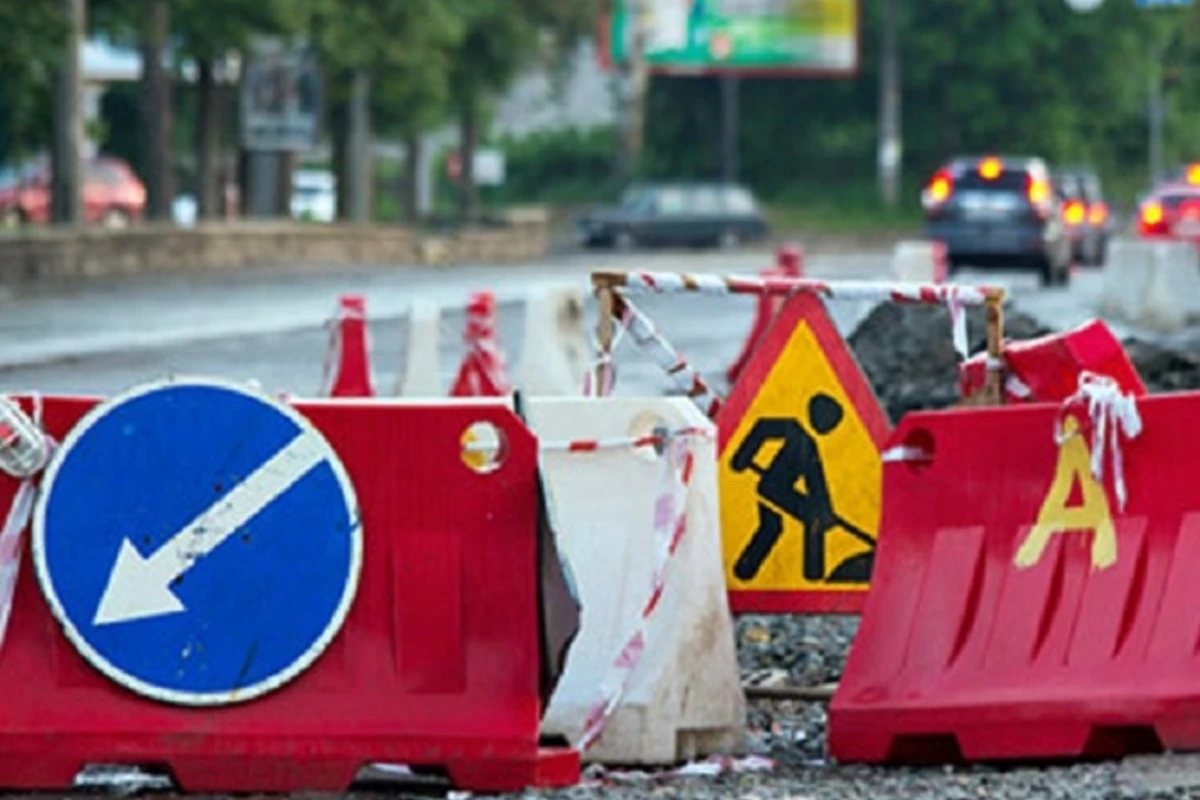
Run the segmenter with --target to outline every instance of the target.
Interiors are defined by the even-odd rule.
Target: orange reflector
[[[996,158],[986,158],[980,162],[978,170],[980,176],[987,180],[994,180],[1000,176],[1003,168],[1002,162]]]

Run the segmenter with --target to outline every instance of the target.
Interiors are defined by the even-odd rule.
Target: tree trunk
[[[405,166],[401,189],[401,205],[404,222],[415,224],[419,217],[418,200],[419,186],[422,151],[422,138],[420,132],[409,132],[405,138]]]
[[[142,88],[142,113],[146,155],[147,219],[162,221],[170,220],[173,191],[173,168],[171,156],[171,113],[169,77],[163,63],[164,52],[169,33],[169,8],[167,0],[149,0],[143,23],[141,48],[143,65]]]
[[[645,107],[649,79],[645,56],[645,47],[648,34],[645,24],[647,18],[642,5],[647,0],[634,0],[630,7],[634,19],[632,41],[630,45],[627,62],[622,79],[621,118],[622,126],[617,163],[618,176],[625,182],[632,181],[636,175],[643,147]]]
[[[360,69],[353,77],[346,148],[346,166],[344,173],[347,177],[348,219],[357,222],[367,222],[370,218],[370,200],[372,187],[371,150],[371,127],[369,109],[370,81],[367,73]]]
[[[459,196],[460,221],[466,223],[474,221],[478,213],[478,190],[475,183],[474,168],[474,159],[478,136],[477,103],[472,97],[462,107],[459,150],[461,161]]]
[[[218,182],[222,104],[215,78],[213,60],[205,58],[198,60],[196,138],[195,149],[197,177],[196,181],[197,215],[199,219],[213,219],[219,215],[220,203]]]
[[[57,223],[77,224],[83,220],[82,190],[82,152],[84,139],[81,76],[79,49],[86,28],[85,21],[86,5],[84,0],[63,0],[63,10],[70,24],[70,30],[64,46],[63,61],[56,76],[54,112],[54,133],[51,157],[52,182],[51,205],[52,220]]]

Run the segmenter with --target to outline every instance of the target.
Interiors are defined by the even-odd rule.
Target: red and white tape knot
[[[1078,391],[1062,403],[1064,412],[1074,405],[1085,404],[1092,428],[1090,460],[1091,471],[1098,481],[1103,481],[1106,452],[1111,454],[1114,493],[1120,510],[1124,510],[1127,500],[1127,493],[1124,476],[1121,440],[1137,438],[1142,431],[1143,425],[1134,397],[1121,391],[1119,384],[1109,376],[1085,371],[1080,374]],[[1060,445],[1071,435],[1063,436],[1061,424],[1056,423],[1055,438]]]

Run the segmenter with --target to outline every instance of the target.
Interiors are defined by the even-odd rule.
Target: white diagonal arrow
[[[158,616],[186,610],[170,587],[171,583],[232,535],[266,506],[326,458],[328,452],[316,436],[303,431],[242,482],[180,530],[149,557],[143,556],[128,537],[123,540],[105,590],[101,598],[93,622],[95,626]]]

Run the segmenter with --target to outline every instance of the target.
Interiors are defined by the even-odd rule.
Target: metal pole
[[[625,180],[630,180],[635,176],[643,142],[645,97],[648,86],[648,72],[645,55],[650,9],[645,0],[627,0],[627,13],[631,15],[631,40],[627,55],[627,65],[622,88],[624,97],[623,119],[624,125],[622,141],[620,170]]]
[[[1152,185],[1161,179],[1163,172],[1164,102],[1162,79],[1162,64],[1164,56],[1164,48],[1156,47],[1151,51],[1151,62],[1149,72],[1148,115],[1148,134],[1149,142],[1148,149],[1150,178]]]
[[[895,207],[898,200],[902,143],[900,77],[900,66],[897,39],[897,5],[900,0],[882,0],[881,76],[880,77],[878,174],[880,197],[883,203],[890,208]]]
[[[82,199],[81,192],[82,158],[85,138],[83,119],[80,52],[86,28],[85,18],[86,6],[84,0],[63,0],[64,11],[69,21],[70,30],[65,43],[65,52],[55,81],[54,112],[54,131],[52,153],[52,181],[51,202],[52,220],[57,223],[75,224],[82,220]]]
[[[738,149],[739,95],[740,80],[736,75],[724,74],[720,76],[721,114],[721,160],[722,180],[727,183],[737,182],[739,172]]]

